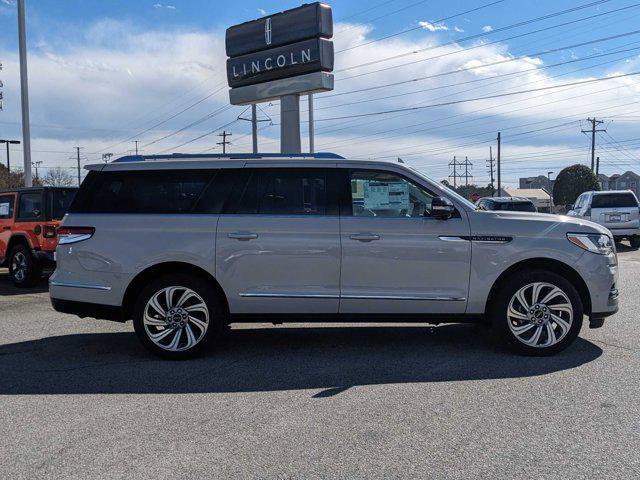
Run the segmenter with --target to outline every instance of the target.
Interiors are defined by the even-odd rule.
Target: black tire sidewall
[[[9,270],[12,281],[16,287],[22,288],[31,287],[37,284],[41,277],[41,269],[36,260],[29,249],[23,245],[16,245],[11,251],[9,258]],[[12,266],[14,257],[17,253],[21,253],[25,255],[27,266],[27,273],[24,280],[20,282],[15,278]]]
[[[536,356],[552,355],[566,349],[577,337],[582,327],[584,310],[580,296],[573,284],[559,274],[542,270],[535,270],[527,272],[517,272],[503,282],[490,307],[491,324],[498,341],[517,353],[525,355]],[[516,338],[509,327],[507,313],[509,303],[513,295],[521,288],[526,285],[535,282],[544,282],[554,285],[564,291],[571,302],[573,310],[573,322],[569,332],[561,341],[549,347],[532,347],[524,344]]]
[[[133,310],[133,323],[135,332],[139,340],[150,352],[163,358],[177,360],[191,358],[200,354],[205,347],[211,344],[213,340],[220,338],[225,323],[225,312],[214,288],[206,281],[198,277],[185,274],[176,274],[172,275],[165,275],[153,281],[143,288],[136,301]],[[170,286],[177,286],[186,287],[194,291],[203,298],[209,310],[209,326],[203,339],[190,350],[174,352],[165,350],[159,347],[148,337],[143,321],[144,309],[149,299],[160,290]]]
[[[637,249],[640,248],[640,237],[634,236],[629,239],[629,241],[631,248]]]

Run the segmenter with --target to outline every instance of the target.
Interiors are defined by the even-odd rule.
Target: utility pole
[[[587,121],[591,123],[591,130],[581,130],[582,133],[591,133],[591,170],[595,172],[595,138],[596,132],[606,132],[606,129],[596,129],[597,125],[603,124],[605,122],[602,120],[598,120],[594,117],[595,118],[587,118]]]
[[[137,140],[133,142],[135,142],[135,154],[137,157],[138,153],[138,145],[139,141]]]
[[[104,153],[103,155],[102,153],[102,158],[103,162],[108,163],[113,155],[115,155],[112,153]]]
[[[600,157],[598,156],[596,159],[596,168],[595,173],[597,177],[599,174]]]
[[[308,130],[309,136],[309,150],[312,155],[315,150],[315,144],[314,146],[315,141],[314,136],[314,97],[311,92],[308,96],[308,118],[309,132]]]
[[[258,153],[258,149],[257,126],[257,108],[256,104],[251,104],[252,114],[251,120],[252,124],[252,153],[256,154]]]
[[[462,164],[465,168],[464,179],[465,177],[465,186],[468,186],[468,179],[470,178],[474,178],[470,175],[469,174],[469,167],[473,165],[470,161],[469,163],[468,157],[465,156],[465,162]]]
[[[25,14],[25,0],[17,0],[18,12],[19,48],[20,69],[21,89],[22,120],[23,142],[24,175],[25,187],[32,187],[31,163],[30,126],[29,115],[28,86],[26,37]]]
[[[494,160],[492,154],[492,146],[490,146],[490,154],[488,162],[487,160],[490,176],[490,180],[491,194],[492,198],[495,194],[494,181]]]
[[[549,192],[550,198],[550,212],[548,213],[552,213],[551,209],[553,208],[553,189],[551,186],[551,180],[550,175],[555,172],[552,171],[549,171],[547,172],[548,184],[551,191]]]
[[[11,171],[10,166],[10,144],[20,144],[20,141],[16,140],[0,140],[0,143],[5,143],[6,145],[7,166],[8,173],[12,172]]]
[[[82,185],[81,184],[81,175],[80,156],[80,148],[82,147],[74,147],[76,148],[77,164],[77,172],[78,186]]]
[[[43,163],[42,161],[35,161],[37,162],[32,162],[32,166],[36,167],[35,168],[35,177],[37,181],[39,179],[38,170],[39,165]]]
[[[454,189],[456,188],[457,184],[457,176],[458,178],[457,171],[457,165],[458,165],[457,161],[456,156],[454,156],[453,161],[449,163],[449,166],[453,166],[453,175],[449,175],[449,179],[453,177],[453,181]]]
[[[226,154],[226,146],[227,144],[231,145],[231,142],[226,140],[226,136],[231,136],[233,134],[228,132],[224,131],[220,134],[218,134],[218,136],[223,138],[224,139],[220,142],[215,143],[218,145],[222,145],[223,149],[223,154]]]
[[[501,186],[501,132],[498,132],[497,139],[497,186],[498,196],[500,196]]]

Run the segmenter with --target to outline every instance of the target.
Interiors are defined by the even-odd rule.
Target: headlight
[[[608,235],[602,234],[567,234],[567,239],[572,243],[590,252],[603,255],[607,255],[614,252],[614,245],[612,239]]]

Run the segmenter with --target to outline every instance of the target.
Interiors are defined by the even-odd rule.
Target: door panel
[[[471,252],[468,221],[464,212],[449,220],[438,220],[429,216],[431,193],[414,183],[402,184],[409,181],[400,177],[371,177],[365,172],[355,182],[356,174],[352,173],[352,215],[342,215],[341,220],[342,262],[340,313],[465,313],[468,292]]]
[[[15,194],[2,194],[0,197],[0,260],[9,254],[6,250],[12,233],[11,229],[14,223],[13,219],[15,208]]]
[[[234,189],[236,197],[231,203],[233,211],[221,215],[218,223],[217,234],[216,270],[218,278],[227,295],[231,312],[240,314],[263,313],[337,313],[339,304],[340,252],[339,219],[336,205],[329,197],[333,173],[320,169],[297,169],[252,169],[244,187]]]

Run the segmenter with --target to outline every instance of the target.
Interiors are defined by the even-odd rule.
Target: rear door
[[[337,198],[333,192],[335,168],[245,168],[242,181],[237,181],[228,204],[219,219],[216,237],[216,276],[227,295],[231,313],[238,314],[267,313],[337,313],[339,300],[340,260],[340,242]]]
[[[0,259],[8,256],[9,252],[6,251],[9,240],[12,234],[12,229],[15,206],[15,193],[8,193],[6,194],[0,194]]]
[[[438,220],[430,215],[431,201],[436,194],[424,186],[399,174],[382,170],[346,170],[351,194],[341,217],[342,260],[340,313],[400,314],[464,313],[467,302],[471,255],[470,231],[466,211],[459,212],[448,220]]]
[[[610,229],[615,233],[615,230],[639,229],[639,211],[637,197],[630,191],[628,192],[619,192],[594,194],[591,203],[591,219]]]

